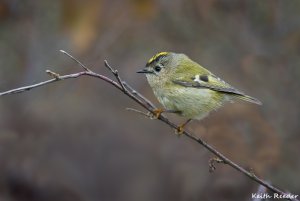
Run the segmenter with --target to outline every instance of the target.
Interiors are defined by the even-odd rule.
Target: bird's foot
[[[192,119],[188,119],[187,121],[182,124],[181,124],[176,128],[175,133],[176,135],[181,136],[184,132],[184,128],[188,123],[192,121]]]
[[[150,119],[158,119],[160,115],[165,111],[162,109],[156,108],[158,109],[154,109],[150,114]]]
[[[185,124],[183,124],[179,125],[175,130],[175,134],[178,136],[181,136],[183,134],[184,130],[184,128]]]

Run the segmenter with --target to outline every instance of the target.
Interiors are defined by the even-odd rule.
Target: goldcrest
[[[195,119],[199,120],[207,116],[210,112],[219,108],[226,102],[238,99],[260,105],[262,104],[258,99],[251,97],[236,89],[197,63],[184,54],[169,52],[160,52],[154,56],[147,62],[146,67],[138,72],[146,74],[147,80],[159,102],[163,105],[165,109],[157,109],[156,112],[157,117],[163,112],[171,112],[176,113],[187,118],[189,120],[177,128],[179,132],[183,132],[183,128],[190,120]]]

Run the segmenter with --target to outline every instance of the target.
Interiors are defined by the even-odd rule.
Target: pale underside
[[[193,88],[177,87],[176,89],[170,90],[154,90],[154,92],[159,101],[167,110],[171,110],[180,111],[180,115],[187,118],[192,119],[196,119],[200,120],[208,115],[210,111],[215,110],[222,106],[223,103],[229,100],[228,95],[216,96],[215,93],[218,93],[212,90],[204,88],[198,89],[200,88]]]

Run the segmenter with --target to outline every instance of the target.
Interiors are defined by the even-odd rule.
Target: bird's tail
[[[262,105],[262,102],[255,98],[247,95],[238,95],[237,98],[245,101],[260,105]]]

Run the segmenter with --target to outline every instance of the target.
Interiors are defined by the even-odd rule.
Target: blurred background
[[[50,0],[36,1],[0,0],[0,92],[49,79],[45,71],[49,69],[61,74],[77,72],[81,70],[76,64],[58,50],[63,49],[70,52],[95,72],[111,76],[102,63],[106,58],[112,66],[118,69],[123,78],[152,101],[158,104],[144,76],[134,73],[145,65],[149,58],[160,51],[183,52],[237,88],[261,100],[263,105],[259,106],[241,102],[227,105],[204,120],[191,123],[188,128],[237,163],[278,187],[300,195],[300,137],[299,133],[300,105],[300,56],[300,1],[268,0],[208,0],[204,1],[196,0],[125,0],[121,1],[103,0]],[[185,137],[176,137],[173,130],[161,123],[125,110],[128,106],[140,109],[135,103],[108,84],[96,79],[85,77],[78,79],[59,82],[21,94],[0,97],[0,201],[99,201],[135,201],[170,200],[175,201],[214,200],[251,200],[251,194],[257,191],[258,185],[226,165],[218,164],[215,173],[208,172],[208,160],[214,156],[201,146]],[[172,120],[179,123],[185,120],[169,114]]]

